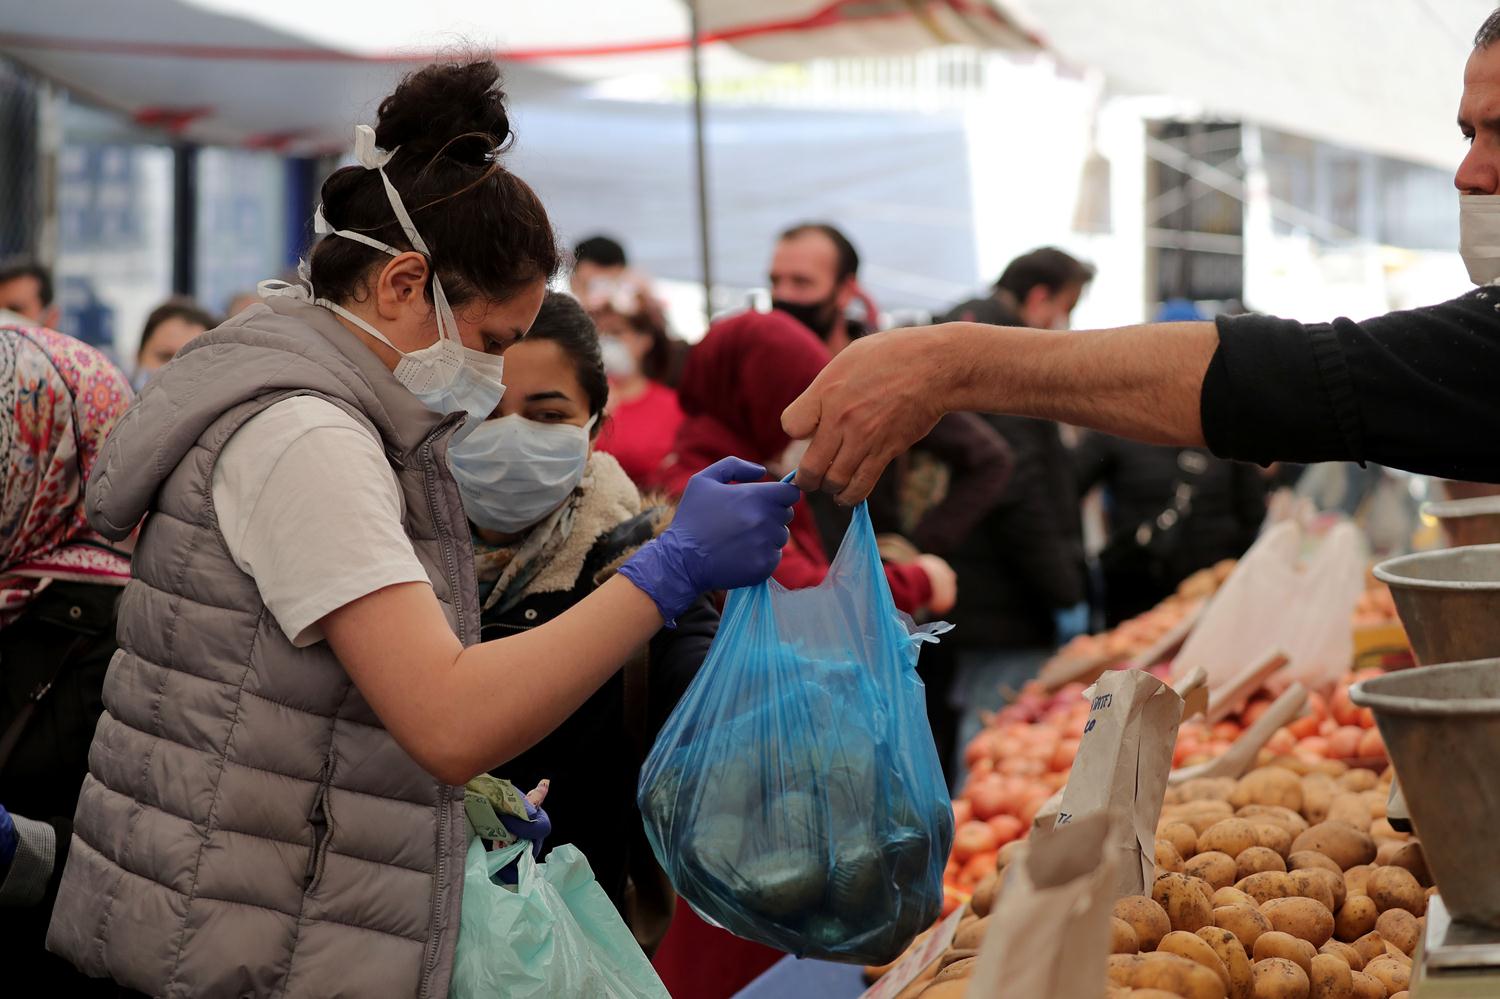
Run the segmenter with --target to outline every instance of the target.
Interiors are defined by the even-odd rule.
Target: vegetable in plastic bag
[[[918,649],[943,626],[916,629],[893,605],[866,508],[860,506],[825,582],[811,589],[788,591],[773,581],[730,593],[721,627],[703,667],[663,729],[643,768],[638,797],[652,848],[677,891],[701,916],[745,938],[796,954],[867,964],[889,962],[941,913],[943,870],[954,834],[951,807],[926,715],[923,686],[915,671]]]

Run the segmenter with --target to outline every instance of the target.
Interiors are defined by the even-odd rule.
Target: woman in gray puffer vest
[[[467,833],[461,785],[533,745],[576,709],[631,653],[707,591],[764,580],[777,563],[796,488],[760,481],[763,469],[730,458],[705,472],[686,493],[674,524],[582,602],[541,628],[483,644],[467,523],[447,459],[450,440],[493,411],[503,391],[501,352],[531,326],[558,260],[547,214],[531,189],[496,159],[510,132],[494,64],[432,65],[410,76],[381,104],[378,128],[357,130],[358,161],[324,182],[318,229],[338,238],[320,240],[309,259],[310,290],[284,288],[194,342],[157,376],[111,435],[90,479],[86,508],[94,529],[116,539],[143,525],[119,615],[120,650],[111,665],[47,945],[83,971],[154,996],[445,996],[456,942]]]

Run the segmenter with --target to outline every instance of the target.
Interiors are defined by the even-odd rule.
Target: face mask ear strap
[[[393,257],[398,256],[400,251],[390,245],[358,232],[342,229],[336,229],[327,221],[321,203],[315,211],[314,220],[314,231],[320,235],[332,235],[358,242],[385,253]]]
[[[439,329],[440,338],[446,338],[461,346],[461,341],[452,311],[437,275],[433,255],[409,215],[399,194],[384,170],[384,166],[396,150],[392,150],[370,159],[371,167],[379,173],[394,215],[413,248],[424,255],[432,272],[430,278]],[[366,126],[357,126],[357,147],[364,136],[358,129],[366,129],[373,143],[373,132]],[[396,251],[367,239],[359,240],[385,249],[395,255]]]
[[[454,316],[436,272],[432,254],[407,211],[401,198],[384,169],[397,150],[380,150],[376,144],[374,130],[367,125],[356,125],[355,130],[355,155],[361,166],[378,172],[394,215],[413,248],[427,259],[440,340],[449,340],[455,345],[462,346]],[[333,235],[363,244],[393,257],[399,256],[403,252],[388,244],[356,231],[334,228],[327,220],[320,203],[313,218],[315,232],[321,235]],[[380,335],[382,342],[390,342]],[[330,304],[318,299],[319,304]],[[368,329],[368,324],[359,323]]]

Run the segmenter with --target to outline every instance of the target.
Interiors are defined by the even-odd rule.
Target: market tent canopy
[[[1315,138],[1451,169],[1463,150],[1452,122],[1473,31],[1493,6],[1492,0],[1388,0],[1377,7],[1366,0],[1175,0],[698,0],[710,71],[836,55],[875,55],[949,44],[1016,49],[1050,48],[1071,64],[1101,71],[1112,90],[1183,97],[1212,114],[1268,124]],[[472,45],[504,57],[515,98],[526,101],[588,82],[630,74],[682,74],[690,33],[685,0],[553,0],[544,4],[430,0],[416,9],[393,0],[142,0],[106,4],[90,0],[0,0],[0,52],[106,106],[201,140],[297,150],[345,145],[347,121],[366,118],[401,69],[439,50]]]
[[[1465,65],[1475,31],[1496,5],[1490,0],[1257,0],[1006,0],[1007,9],[1021,9],[1038,26],[1044,42],[1064,59],[1102,72],[1113,90],[1184,97],[1209,112],[1268,125],[1326,141],[1448,169],[1455,167],[1465,149],[1454,123]]]
[[[507,63],[507,87],[518,102],[554,96],[600,79],[651,72],[682,75],[690,43],[689,10],[680,0],[569,0],[549,3],[503,4],[473,0],[430,0],[415,18],[411,4],[389,0],[148,0],[103,4],[93,0],[0,0],[0,52],[89,100],[198,141],[303,152],[345,147],[349,122],[372,117],[375,104],[402,71],[445,51],[474,50],[492,53]],[[700,0],[701,26],[711,63],[721,69],[834,55],[874,55],[952,44],[1019,49],[1035,48],[1027,33],[986,0]]]

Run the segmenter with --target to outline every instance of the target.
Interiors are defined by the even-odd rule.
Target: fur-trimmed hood
[[[593,572],[595,585],[606,579],[647,540],[660,534],[670,524],[675,508],[661,496],[643,497],[612,455],[595,449],[590,458],[587,470],[580,486],[582,498],[575,513],[571,533],[549,562],[524,589],[523,596],[571,591],[576,587],[602,540],[623,525],[643,516],[649,519],[650,531],[642,540],[627,545],[623,550],[607,553],[608,562]]]

